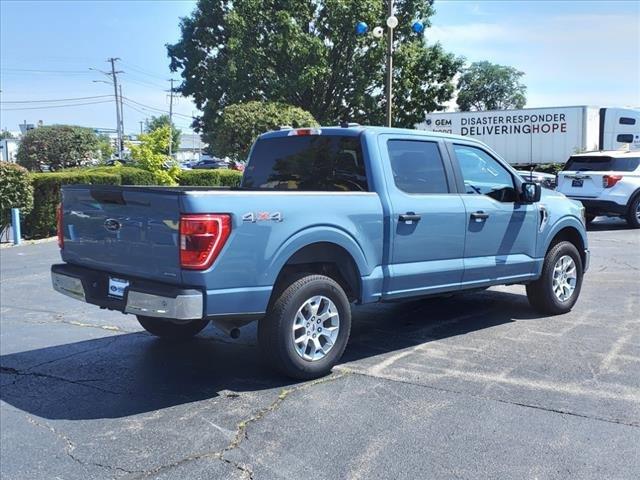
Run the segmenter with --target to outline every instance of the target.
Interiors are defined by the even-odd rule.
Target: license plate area
[[[129,282],[130,281],[110,276],[108,284],[108,296],[114,298],[123,299],[127,288],[129,287]]]
[[[583,183],[585,181],[582,179],[573,179],[572,182],[572,187],[583,187]]]

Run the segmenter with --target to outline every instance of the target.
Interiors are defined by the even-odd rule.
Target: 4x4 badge
[[[249,212],[242,215],[242,221],[247,222],[254,223],[260,221],[266,221],[283,222],[283,217],[280,212],[260,212],[252,213],[254,212]]]

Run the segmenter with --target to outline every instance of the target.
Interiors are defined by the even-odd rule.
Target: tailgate
[[[594,198],[599,196],[604,189],[602,182],[603,173],[587,172],[579,172],[563,171],[558,173],[558,180],[557,191],[571,197],[577,197]]]
[[[181,279],[178,243],[179,232],[180,200],[179,192],[156,187],[150,188],[89,185],[63,187],[63,215],[64,247],[62,251],[63,260],[70,263],[119,274],[173,283],[178,283]]]

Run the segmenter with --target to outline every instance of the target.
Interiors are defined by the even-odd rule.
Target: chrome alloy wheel
[[[636,209],[635,213],[637,221],[640,223],[640,202],[638,202],[637,206],[636,204]]]
[[[292,329],[292,336],[296,352],[302,358],[308,361],[316,361],[324,358],[333,347],[337,340],[340,324],[339,314],[336,305],[328,298],[324,296],[314,296],[305,301],[296,314]]]
[[[559,301],[565,302],[571,298],[576,287],[577,281],[577,270],[576,265],[572,257],[568,255],[564,255],[559,258],[554,267],[552,285],[554,294]]]

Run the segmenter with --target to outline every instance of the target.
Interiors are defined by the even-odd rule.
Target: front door
[[[443,142],[427,141],[420,137],[408,135],[404,137],[381,136],[379,140],[383,163],[388,181],[388,187],[391,210],[389,214],[390,250],[383,298],[387,299],[422,295],[458,289],[462,280],[463,266],[463,252],[466,222],[466,215],[461,197],[455,190],[452,171]]]
[[[464,252],[464,273],[461,287],[466,288],[522,280],[532,276],[534,272],[534,261],[539,211],[536,205],[519,203],[514,175],[499,161],[486,151],[476,146],[461,144],[453,144],[453,149],[464,185],[465,193],[461,196],[466,210],[466,238]]]

